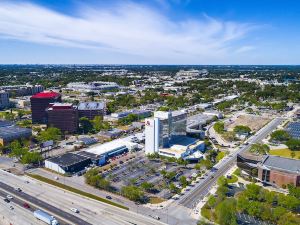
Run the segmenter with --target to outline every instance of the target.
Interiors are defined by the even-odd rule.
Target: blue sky
[[[300,64],[300,1],[291,0],[127,0],[11,0],[1,0],[0,5],[0,64],[42,64],[46,63],[55,64],[189,64]]]

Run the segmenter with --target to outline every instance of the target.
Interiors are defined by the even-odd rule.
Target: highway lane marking
[[[32,202],[29,203],[34,206],[34,207],[38,209],[42,208],[42,209],[50,214],[53,214],[58,218],[63,221],[67,224],[69,223],[74,224],[73,222],[66,220],[67,219],[60,216],[55,213],[49,211],[48,208],[50,207],[46,206],[48,207],[43,206],[39,206]],[[13,192],[11,192],[8,190],[7,190],[0,186],[0,189],[5,192],[13,196],[15,196],[13,197],[22,201],[26,202],[29,201],[21,196],[17,195]],[[56,209],[61,211],[67,214],[65,215],[68,215],[68,213],[60,209]],[[40,203],[45,204],[44,202],[37,201]],[[27,196],[31,196],[29,195],[27,194]],[[51,206],[55,208],[57,207]],[[28,198],[31,199],[33,198]],[[46,204],[48,204],[47,202]]]

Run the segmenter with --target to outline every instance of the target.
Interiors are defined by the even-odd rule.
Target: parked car
[[[107,199],[112,199],[112,197],[110,196],[106,196]]]

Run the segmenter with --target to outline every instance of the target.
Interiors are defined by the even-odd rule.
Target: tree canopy
[[[278,130],[274,131],[271,135],[271,140],[273,141],[282,142],[287,141],[291,138],[287,131],[283,130]]]

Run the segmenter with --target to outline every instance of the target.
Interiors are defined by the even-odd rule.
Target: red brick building
[[[277,186],[278,187],[282,187],[283,185],[292,184],[296,186],[300,186],[300,160],[285,158],[277,156],[272,156],[268,155],[263,159],[261,163],[258,163],[258,179],[266,183]]]
[[[46,110],[49,106],[50,103],[61,102],[61,95],[58,93],[51,91],[47,91],[49,92],[41,92],[34,95],[30,98],[31,104],[32,118],[32,122],[35,123],[47,123],[47,115]]]
[[[64,133],[73,133],[77,132],[78,128],[78,112],[77,107],[72,105],[73,104],[65,103],[55,103],[49,105],[51,106],[47,109],[48,121],[47,123],[48,127],[54,127],[58,128]]]

